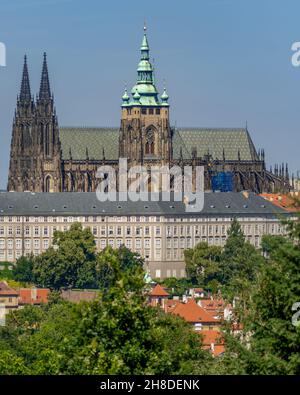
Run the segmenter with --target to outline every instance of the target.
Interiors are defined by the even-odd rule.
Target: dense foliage
[[[188,278],[179,280],[172,278],[163,281],[170,293],[182,295],[188,288],[196,285],[215,292],[221,291],[224,299],[235,304],[235,314],[232,318],[241,330],[233,335],[231,322],[225,327],[226,349],[222,356],[213,359],[207,351],[201,351],[201,338],[183,320],[146,305],[143,261],[140,256],[123,247],[117,250],[109,247],[97,254],[91,232],[75,223],[67,233],[57,232],[55,236],[55,247],[38,257],[20,258],[13,272],[14,279],[32,281],[39,285],[48,286],[53,290],[68,287],[89,285],[100,290],[98,300],[87,303],[73,304],[60,300],[57,292],[53,292],[49,304],[42,307],[31,306],[10,313],[6,327],[0,328],[0,374],[237,374],[300,374],[300,326],[292,322],[296,303],[300,302],[300,219],[295,222],[286,221],[289,232],[288,236],[264,236],[260,252],[247,242],[238,222],[233,220],[224,248],[201,243],[185,252]]]
[[[10,313],[6,327],[0,329],[0,374],[188,374],[193,372],[194,367],[211,361],[211,357],[207,351],[202,351],[200,338],[182,318],[165,314],[161,309],[148,306],[145,299],[144,273],[137,261],[133,269],[127,260],[128,256],[126,250],[118,251],[107,249],[103,257],[110,270],[109,283],[105,293],[99,292],[99,297],[97,301],[73,304],[57,299],[42,308],[31,306]],[[129,266],[127,270],[123,270],[125,265]]]

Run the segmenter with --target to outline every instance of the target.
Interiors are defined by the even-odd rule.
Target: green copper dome
[[[154,74],[154,68],[151,63],[149,59],[150,59],[149,51],[150,51],[146,32],[146,28],[144,26],[144,33],[140,49],[141,51],[141,55],[137,70],[137,80],[131,91],[132,97],[133,100],[129,101],[128,102],[126,96],[124,102],[124,97],[122,98],[123,102],[122,106],[140,105],[141,106],[159,106],[163,105],[168,106],[169,104],[167,103],[168,97],[165,91],[162,96],[162,101],[161,103],[158,96],[159,94],[155,85]]]
[[[126,87],[123,95],[122,98],[122,106],[127,106],[129,103],[129,99],[130,99],[127,92],[127,88]]]
[[[140,95],[137,89],[136,88],[135,94],[134,92],[133,97],[134,103],[139,103],[140,99]]]
[[[168,101],[169,97],[166,91],[166,89],[165,87],[162,96],[161,94],[162,105],[165,106],[169,106],[169,105]]]

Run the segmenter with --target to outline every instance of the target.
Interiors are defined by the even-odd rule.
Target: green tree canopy
[[[65,232],[57,231],[54,233],[53,244],[46,252],[35,258],[33,268],[34,277],[37,285],[53,289],[81,287],[90,288],[97,287],[96,262],[96,247],[93,236],[89,228],[83,229],[80,223],[73,223],[69,230]]]

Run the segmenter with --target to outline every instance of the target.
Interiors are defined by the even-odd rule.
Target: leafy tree
[[[260,266],[263,262],[263,258],[260,251],[256,250],[255,247],[245,240],[245,236],[238,221],[234,219],[228,231],[228,237],[225,244],[221,258],[220,273],[221,271],[220,282],[224,285],[223,290],[231,301],[233,297],[238,295],[246,303],[243,303],[243,308],[245,308],[248,295],[253,283],[256,281],[256,276]]]
[[[33,267],[33,260],[34,260],[33,256],[25,257],[27,256],[23,256],[18,259],[17,260],[13,268],[12,273],[14,280],[21,282],[33,283],[35,279],[34,280]]]
[[[53,289],[81,287],[92,288],[97,287],[96,274],[96,248],[93,236],[89,228],[83,229],[81,224],[77,223],[71,225],[70,230],[65,232],[57,231],[55,232],[53,241],[54,247],[49,248],[46,252],[35,258],[33,268],[34,275],[37,285],[47,287]]]
[[[222,254],[222,250],[221,247],[212,245],[213,246],[209,246],[207,242],[201,242],[192,249],[189,249],[184,252],[185,258],[186,268],[187,274],[194,284],[200,284],[203,286],[207,286],[213,279],[218,280],[220,272],[220,262]]]
[[[229,336],[226,360],[229,366],[233,368],[238,360],[245,374],[300,374],[300,326],[294,326],[292,322],[293,313],[292,308],[293,304],[300,301],[300,220],[293,222],[289,222],[290,233],[288,237],[278,236],[264,236],[262,246],[267,257],[264,265],[260,266],[256,284],[252,289],[249,300],[247,314],[242,317],[244,326],[243,338],[239,341]]]
[[[131,290],[132,286],[134,289],[134,283],[136,274],[140,275],[143,271],[143,267],[144,261],[142,257],[138,254],[131,251],[124,246],[122,246],[118,249],[114,249],[109,246],[100,252],[97,257],[97,270],[99,282],[99,286],[102,291],[105,292],[111,287],[119,280],[122,273],[126,273],[126,278],[128,279],[127,290]]]
[[[145,297],[144,273],[139,264],[131,265],[129,261],[122,259],[124,255],[108,248],[100,255],[108,261],[113,273],[106,293],[100,293],[98,300],[73,304],[63,301],[57,301],[48,306],[25,308],[10,315],[6,331],[10,331],[6,338],[10,338],[12,347],[8,347],[0,362],[0,373],[10,373],[10,358],[13,363],[11,373],[34,374],[186,374],[192,373],[196,366],[205,366],[206,361],[211,363],[212,359],[208,352],[201,350],[200,336],[181,318],[165,314],[162,310],[148,306]],[[2,355],[3,346],[0,341],[0,355]],[[125,262],[130,267],[123,270]],[[128,255],[124,249],[126,260]]]

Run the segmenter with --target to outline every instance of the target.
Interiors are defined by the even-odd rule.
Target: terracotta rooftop
[[[190,299],[187,303],[181,303],[176,306],[171,312],[174,314],[178,315],[185,319],[187,322],[196,323],[216,323],[220,321],[219,319],[214,318],[214,317],[212,313],[205,310],[196,303],[194,299]]]
[[[5,281],[1,281],[3,282],[0,282],[0,295],[3,296],[18,296],[18,292],[14,289],[8,286],[8,285]]]
[[[225,305],[225,303],[223,299],[201,299],[200,303],[203,308],[208,311],[219,311],[224,309]]]
[[[169,293],[165,291],[165,289],[160,285],[158,284],[150,291],[149,296],[155,296],[159,297],[159,296],[163,297],[162,296],[166,297],[169,296]]]
[[[203,345],[211,345],[212,343],[216,345],[217,344],[224,344],[224,339],[222,338],[222,334],[220,331],[214,330],[204,330],[200,332],[199,332],[203,337]]]
[[[264,193],[259,196],[261,196],[270,202],[274,204],[274,205],[283,209],[290,212],[296,212],[300,211],[300,205],[296,202],[294,198],[298,199],[299,201],[300,197],[300,194],[289,195],[279,194]]]
[[[210,330],[204,330],[198,333],[202,335],[203,341],[203,349],[210,350],[211,352],[214,356],[218,356],[219,355],[225,351],[224,340],[220,331]]]

